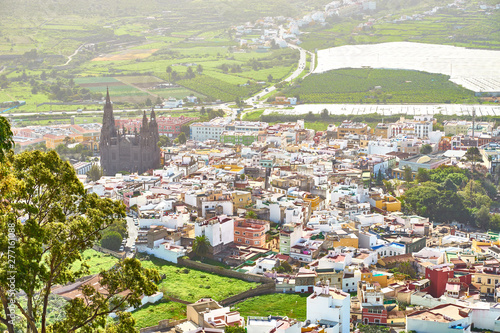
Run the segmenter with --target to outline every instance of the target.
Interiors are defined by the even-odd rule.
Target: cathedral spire
[[[111,105],[110,97],[109,92],[109,87],[107,87],[106,103],[106,105]]]

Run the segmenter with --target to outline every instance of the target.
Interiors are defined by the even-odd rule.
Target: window
[[[250,244],[250,241],[248,240],[245,241],[246,244]]]
[[[376,298],[376,301],[379,302],[381,300],[378,298]]]
[[[242,241],[241,238],[237,238],[237,241],[240,242]]]
[[[477,279],[477,283],[481,283],[481,279],[479,276]]]
[[[258,232],[257,234],[254,234],[254,237],[258,237],[259,236]]]
[[[487,280],[487,284],[491,284],[491,280],[489,277]]]
[[[239,231],[235,231],[235,234],[238,235],[241,233]]]
[[[256,241],[254,242],[256,245],[260,244],[260,241]]]

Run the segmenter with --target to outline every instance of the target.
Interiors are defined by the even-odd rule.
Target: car
[[[136,248],[135,245],[132,245],[131,250],[133,252],[135,252]]]
[[[123,252],[124,251],[124,247],[122,245],[119,250],[119,252]]]
[[[68,113],[66,112],[62,112],[63,115],[66,115]]]

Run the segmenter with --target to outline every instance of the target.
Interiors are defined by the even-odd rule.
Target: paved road
[[[311,65],[308,73],[305,74],[304,77],[310,75],[314,69],[315,59],[315,54],[304,49],[296,45],[292,44],[288,44],[288,47],[292,49],[300,51],[300,55],[297,69],[288,77],[280,82],[290,82],[298,77],[304,71],[307,64],[307,54],[311,55]],[[273,86],[268,87],[263,90],[245,101],[246,104],[251,105],[258,103],[261,98],[277,89],[275,85]],[[284,32],[283,27],[280,27],[280,36],[282,36]]]
[[[129,248],[130,250],[131,246],[135,245],[135,241],[138,235],[138,227],[134,225],[134,223],[133,218],[127,216],[126,218],[128,231],[128,236],[127,241],[125,246]],[[127,251],[127,257],[130,252],[131,251]]]
[[[74,56],[76,56],[81,49],[85,44],[83,44],[79,46],[72,55],[68,56],[68,59],[66,63],[62,65],[58,65],[54,67],[60,67],[68,65],[72,60]]]

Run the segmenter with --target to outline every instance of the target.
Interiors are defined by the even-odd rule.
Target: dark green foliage
[[[246,331],[244,327],[240,327],[239,325],[234,325],[236,326],[227,326],[225,329],[225,333],[245,333]]]
[[[300,85],[285,89],[284,93],[288,96],[300,95],[302,103],[316,103],[320,102],[331,103],[357,103],[361,102],[370,103],[425,103],[429,102],[442,103],[458,103],[475,100],[474,93],[449,81],[449,76],[416,71],[377,69],[339,69],[320,74],[314,74],[304,78]],[[382,89],[374,89],[379,85]]]
[[[105,232],[101,240],[101,246],[107,249],[114,251],[118,251],[121,245],[122,239],[122,237],[118,232],[114,231],[109,231]]]
[[[197,236],[194,241],[193,244],[192,248],[195,255],[202,258],[206,256],[210,250],[211,245],[207,237],[205,236]]]
[[[6,153],[13,148],[14,144],[13,139],[13,133],[11,132],[10,125],[8,121],[5,117],[0,116],[0,162],[3,160]]]
[[[431,153],[432,151],[432,146],[428,144],[425,144],[421,146],[420,153],[426,155]]]

